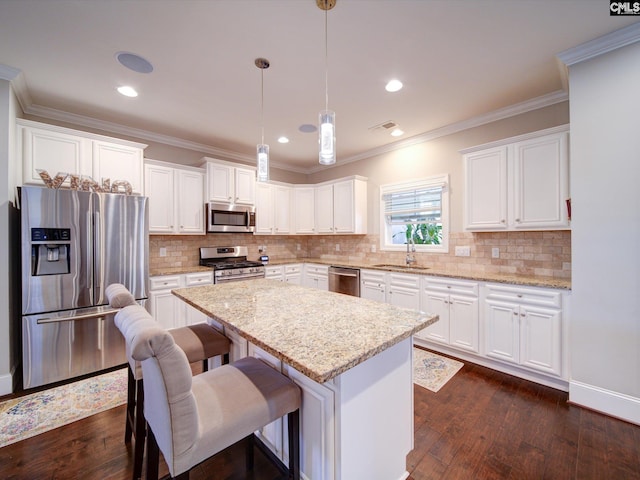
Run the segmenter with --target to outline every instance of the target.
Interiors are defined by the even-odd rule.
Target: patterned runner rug
[[[431,391],[436,392],[450,380],[460,369],[464,363],[441,356],[418,348],[413,348],[413,368],[414,370],[413,375],[414,383],[423,387]]]
[[[120,405],[126,403],[127,383],[127,368],[115,371],[9,400],[0,403],[0,447],[8,445]]]

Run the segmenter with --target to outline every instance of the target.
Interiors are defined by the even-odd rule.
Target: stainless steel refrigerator
[[[110,283],[123,283],[143,305],[148,293],[148,201],[146,197],[22,186],[20,193],[22,255],[22,333],[23,385],[26,389],[95,372],[126,363],[124,339],[113,322],[115,312],[107,304],[105,289]]]

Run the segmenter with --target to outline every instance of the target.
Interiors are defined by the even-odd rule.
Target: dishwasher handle
[[[353,277],[359,277],[359,270],[357,269],[342,267],[336,267],[333,266],[329,267],[328,272],[331,275],[337,275]]]

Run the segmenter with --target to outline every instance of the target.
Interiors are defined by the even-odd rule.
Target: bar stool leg
[[[126,444],[130,443],[132,436],[132,426],[135,413],[135,380],[132,372],[130,367],[128,367],[127,397],[127,403],[125,419],[125,438],[124,440]]]
[[[133,480],[138,480],[142,475],[142,470],[144,453],[145,439],[147,432],[147,427],[144,415],[144,396],[143,379],[136,381],[136,395],[135,430],[134,466],[133,475]]]

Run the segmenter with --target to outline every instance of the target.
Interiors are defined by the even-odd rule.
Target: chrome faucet
[[[415,256],[414,254],[416,251],[415,242],[413,238],[409,237],[407,241],[407,246],[406,265],[409,266],[414,263],[416,262]]]

